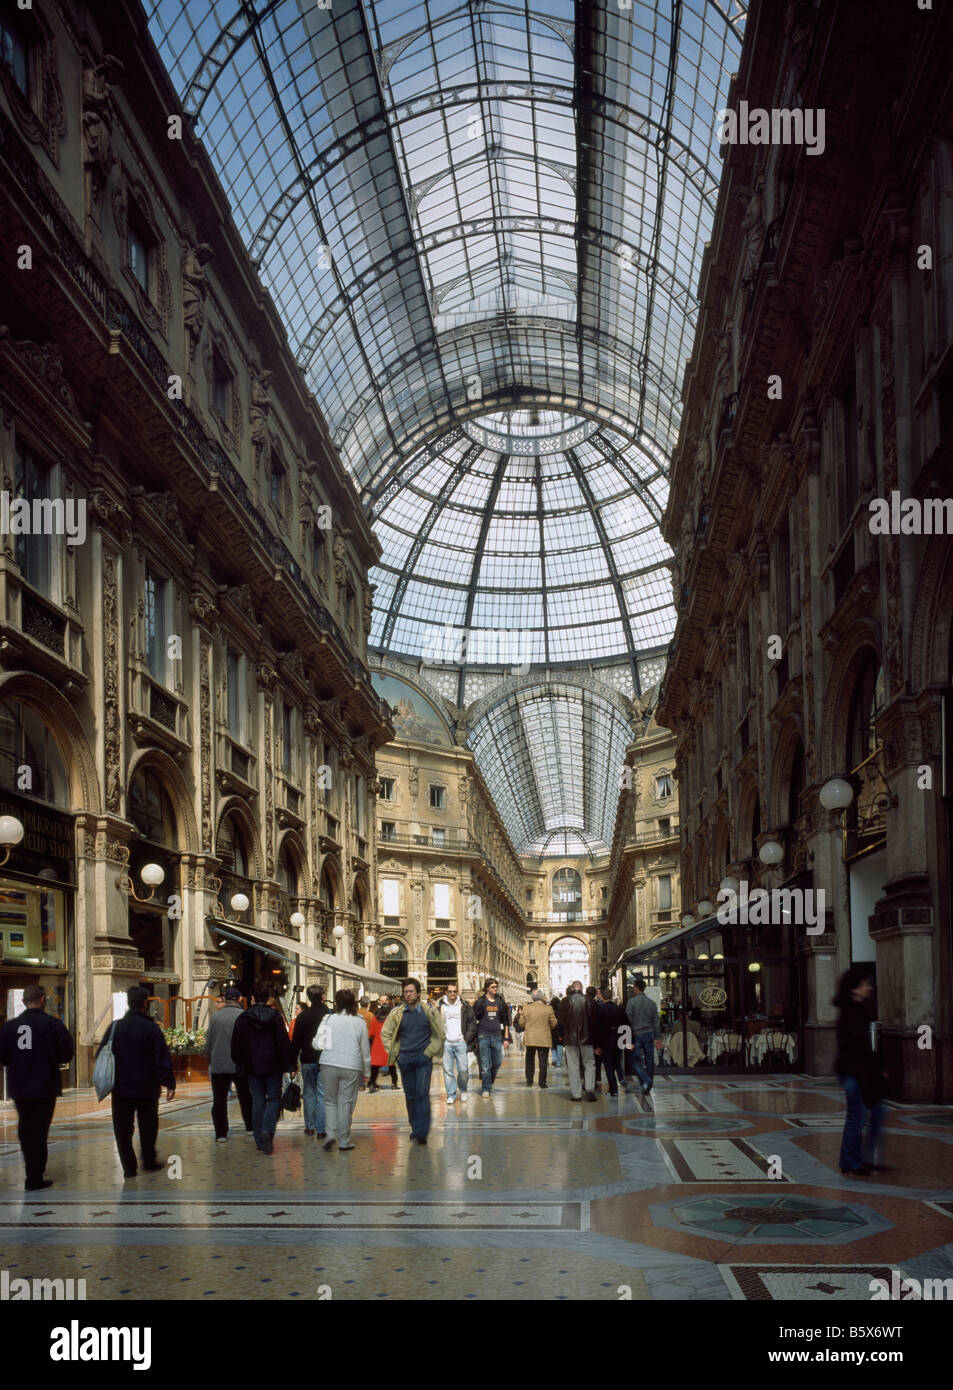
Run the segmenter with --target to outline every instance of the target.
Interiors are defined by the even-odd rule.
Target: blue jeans
[[[304,1124],[306,1129],[314,1130],[319,1134],[324,1133],[326,1128],[322,1077],[319,1063],[301,1063]]]
[[[485,1093],[490,1091],[503,1061],[503,1049],[502,1036],[478,1035],[478,1050],[482,1088]]]
[[[427,1137],[431,1124],[430,1088],[433,1063],[431,1058],[422,1053],[405,1061],[401,1055],[398,1062],[404,1089],[407,1112],[411,1127],[412,1135],[419,1138]]]
[[[446,1041],[444,1045],[443,1058],[443,1070],[447,1097],[455,1099],[458,1085],[461,1093],[467,1093],[468,1071],[467,1044],[462,1038],[456,1041]]]
[[[646,1030],[634,1034],[632,1040],[632,1068],[644,1088],[651,1088],[654,1078],[655,1052],[656,1054],[654,1031]]]
[[[885,1108],[881,1100],[869,1107],[864,1102],[858,1077],[848,1076],[838,1078],[840,1085],[844,1088],[847,1106],[839,1163],[841,1170],[855,1171],[863,1165],[875,1163],[877,1146]]]
[[[557,1044],[551,1050],[552,1066],[561,1068],[563,1060],[563,1048],[562,1044]]]
[[[281,1072],[273,1075],[249,1075],[248,1081],[252,1099],[252,1124],[256,1145],[261,1150],[264,1139],[273,1137],[280,1113],[281,1083],[282,1079]]]

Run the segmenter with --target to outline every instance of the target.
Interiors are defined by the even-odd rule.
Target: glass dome
[[[371,647],[418,656],[431,663],[503,665],[516,668],[588,661],[665,647],[674,629],[669,549],[661,537],[659,521],[668,497],[663,465],[644,448],[601,422],[551,411],[516,410],[477,417],[412,457],[371,515],[384,554],[371,579],[376,586]]]

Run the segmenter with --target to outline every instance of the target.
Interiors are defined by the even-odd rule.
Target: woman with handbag
[[[340,1152],[355,1148],[350,1139],[350,1124],[362,1076],[367,1082],[371,1071],[370,1046],[367,1025],[358,1014],[355,996],[351,990],[338,990],[334,997],[335,1012],[322,1019],[312,1046],[319,1053],[324,1093],[326,1138],[322,1146],[325,1151],[333,1150],[336,1141]]]
[[[843,1176],[864,1175],[883,1170],[876,1164],[878,1140],[883,1118],[884,1075],[870,1041],[870,1001],[874,988],[870,967],[859,964],[851,967],[842,977],[833,1003],[838,1007],[836,1074],[845,1092],[847,1107],[839,1164]]]

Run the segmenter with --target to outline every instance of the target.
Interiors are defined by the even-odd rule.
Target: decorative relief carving
[[[213,257],[212,247],[205,242],[195,245],[189,244],[182,258],[183,316],[187,340],[189,364],[193,363],[205,319],[205,302],[207,294],[207,279],[204,267]]]
[[[107,811],[118,814],[121,800],[121,769],[119,683],[119,637],[118,598],[116,571],[116,556],[104,547],[102,558],[102,594],[104,669],[104,692],[103,696],[105,776],[105,804]]]
[[[74,394],[63,374],[63,362],[61,353],[51,344],[39,344],[31,340],[14,340],[8,326],[0,324],[0,351],[13,357],[36,378],[37,382],[51,394],[59,406],[88,434],[91,428],[89,422],[81,419]]]
[[[160,520],[164,529],[176,537],[185,548],[192,550],[182,522],[176,498],[168,492],[144,493],[141,500],[146,503]]]
[[[191,595],[189,608],[190,614],[196,622],[211,630],[216,626],[218,618],[218,612],[213,602],[204,595],[199,593]]]

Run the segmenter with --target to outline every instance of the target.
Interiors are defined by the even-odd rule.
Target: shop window
[[[0,877],[0,959],[5,966],[44,967],[66,968],[66,897],[63,891],[44,885],[34,885],[28,882]]]

